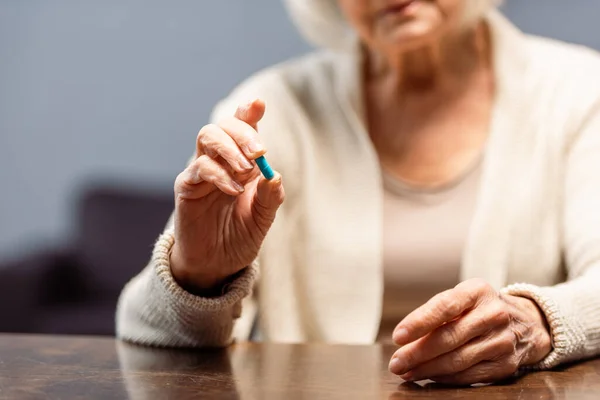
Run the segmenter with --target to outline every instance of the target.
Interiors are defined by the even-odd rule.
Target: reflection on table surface
[[[473,388],[446,387],[429,382],[407,383],[387,371],[387,363],[395,348],[390,346],[297,345],[273,344],[237,344],[227,349],[205,351],[160,349],[141,347],[104,338],[0,335],[0,398],[87,398],[175,399],[198,398],[235,399],[402,399],[406,398],[567,399],[598,399],[600,391],[600,360],[587,361],[554,371],[535,373],[504,384]]]

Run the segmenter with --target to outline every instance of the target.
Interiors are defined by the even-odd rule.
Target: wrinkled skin
[[[430,379],[441,383],[463,385],[478,383],[492,383],[511,376],[522,366],[537,364],[551,351],[551,340],[542,314],[531,300],[519,297],[499,294],[490,285],[479,279],[472,279],[461,283],[454,288],[436,295],[428,302],[407,316],[394,330],[393,339],[401,348],[395,352],[390,363],[390,371],[409,381]]]
[[[171,270],[176,281],[183,287],[191,291],[211,290],[218,287],[230,277],[247,266],[254,260],[284,198],[284,191],[280,174],[276,173],[272,180],[266,180],[260,173],[257,166],[251,161],[264,154],[266,150],[257,132],[257,124],[265,113],[265,105],[260,99],[239,107],[234,116],[214,124],[203,127],[197,137],[195,158],[177,178],[174,187],[175,195],[174,244],[171,255]]]

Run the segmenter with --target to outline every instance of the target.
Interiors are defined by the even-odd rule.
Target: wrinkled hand
[[[476,383],[492,383],[512,375],[521,366],[534,364],[542,360],[552,349],[550,335],[543,315],[534,302],[525,298],[500,294],[479,278],[462,282],[454,288],[439,294],[414,311],[398,324],[393,333],[394,342],[402,347],[394,353],[390,363],[390,371],[409,381],[428,379],[447,384],[466,385]]]
[[[219,287],[230,277],[249,265],[257,256],[263,241],[275,218],[277,211],[285,196],[280,173],[276,173],[272,180],[263,179],[257,166],[251,161],[267,152],[257,132],[257,125],[265,113],[265,104],[258,99],[238,108],[234,115],[217,123],[204,126],[197,136],[195,158],[177,178],[174,187],[175,194],[174,243],[170,258],[173,277],[181,286],[190,291],[204,291]]]

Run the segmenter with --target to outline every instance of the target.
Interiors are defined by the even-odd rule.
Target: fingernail
[[[254,140],[252,140],[248,142],[246,146],[249,152],[252,153],[258,153],[264,150],[263,146]]]
[[[394,373],[402,372],[405,367],[405,363],[400,358],[396,357],[392,358],[389,364],[389,370]]]
[[[245,170],[249,170],[253,169],[253,165],[250,162],[245,156],[241,155],[239,155],[238,158],[238,162],[241,168]]]
[[[244,186],[242,185],[238,182],[234,180],[232,180],[232,185],[236,191],[240,192],[238,193],[243,193],[245,190]]]
[[[411,381],[415,380],[413,375],[412,371],[410,371],[402,375],[400,375],[401,378],[406,381]]]
[[[403,328],[399,328],[393,332],[393,339],[396,344],[405,344],[407,339],[408,339],[408,333],[407,329]]]

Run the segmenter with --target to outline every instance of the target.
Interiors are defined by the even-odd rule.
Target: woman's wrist
[[[552,339],[549,326],[543,313],[535,301],[525,297],[509,295],[518,306],[525,313],[527,320],[530,324],[529,339],[531,346],[526,355],[521,362],[522,366],[534,365],[538,363],[548,356],[552,350]]]
[[[229,280],[217,277],[213,274],[204,274],[198,271],[192,271],[190,267],[193,263],[186,260],[181,255],[176,244],[171,248],[170,257],[170,264],[171,274],[176,283],[182,288],[192,294],[204,297],[215,297],[221,295],[224,287]]]

